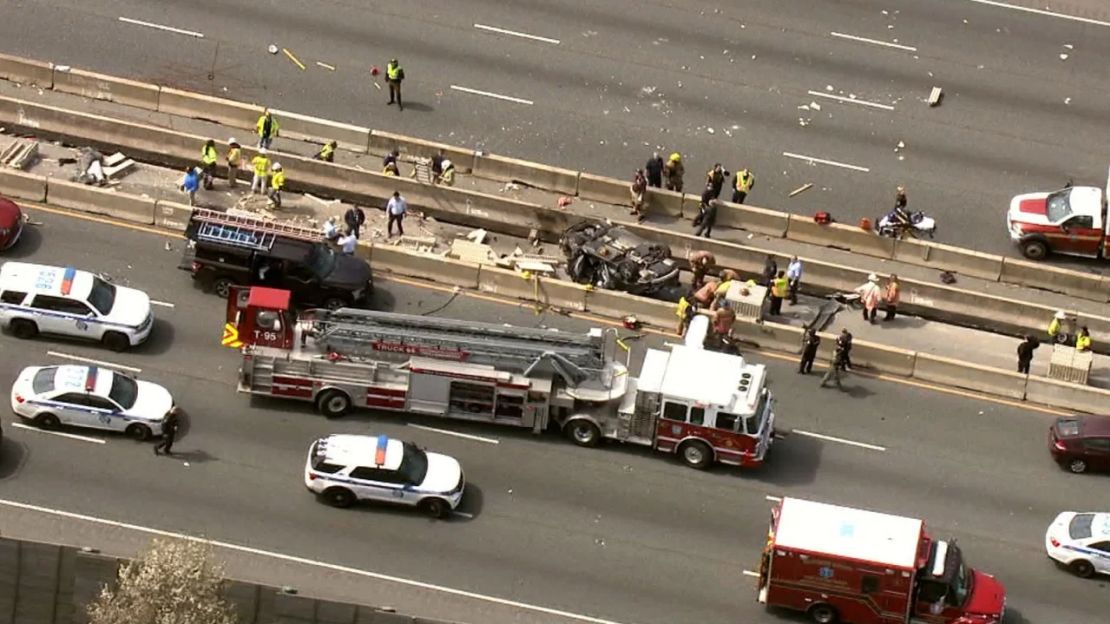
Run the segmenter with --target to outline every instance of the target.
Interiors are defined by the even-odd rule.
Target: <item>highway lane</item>
[[[168,237],[30,210],[42,224],[31,231],[22,255],[34,261],[79,263],[140,287],[176,307],[157,311],[160,321],[151,347],[120,355],[92,346],[45,339],[26,343],[0,336],[0,380],[10,381],[22,365],[53,360],[47,350],[107,360],[144,369],[142,376],[169,386],[193,415],[193,430],[178,446],[189,465],[151,456],[148,446],[109,436],[102,445],[13,428],[5,418],[5,458],[0,464],[0,498],[191,534],[622,622],[773,621],[751,600],[750,580],[739,573],[756,565],[771,496],[797,495],[925,517],[940,535],[959,537],[972,564],[1000,576],[1010,589],[1011,622],[1090,622],[1110,604],[1105,584],[1083,582],[1055,569],[1042,555],[1042,532],[1057,511],[1110,500],[1108,482],[1100,477],[1076,478],[1058,471],[1047,458],[1043,435],[1051,416],[988,401],[870,379],[850,378],[848,393],[817,389],[817,378],[799,379],[791,363],[753,355],[769,365],[779,401],[779,426],[785,433],[765,471],[748,473],[725,470],[697,473],[645,451],[630,448],[580,449],[558,438],[444,422],[441,427],[499,440],[495,445],[408,427],[397,417],[363,414],[330,423],[300,403],[251,400],[234,393],[235,352],[216,346],[222,315],[220,302],[191,288],[188,277],[175,269],[177,252],[164,250]],[[473,516],[435,524],[408,512],[368,508],[339,512],[316,503],[300,486],[304,452],[312,438],[332,431],[385,433],[404,436],[461,458],[472,484],[462,509]],[[414,596],[386,582],[346,583],[327,592],[465,621],[569,621],[564,617],[490,613],[486,604]],[[441,312],[457,317],[582,330],[584,322],[461,296]],[[431,311],[447,302],[450,294],[383,282],[378,306],[404,311]],[[809,437],[798,430],[880,447],[868,448]]]
[[[847,222],[885,210],[896,183],[909,184],[911,205],[940,215],[943,240],[994,252],[1014,253],[999,223],[1008,198],[1016,192],[1058,186],[1066,178],[1101,184],[1101,125],[1107,74],[1105,28],[956,0],[939,3],[816,2],[664,3],[532,1],[509,4],[473,0],[464,6],[433,0],[410,12],[386,3],[327,2],[325,11],[296,4],[135,2],[118,0],[83,3],[79,8],[52,1],[19,8],[0,27],[0,48],[240,98],[276,102],[286,108],[623,177],[654,148],[688,153],[691,187],[713,160],[753,166],[759,178],[752,202],[804,213],[826,208]],[[407,95],[412,104],[403,115],[382,105],[383,93],[368,84],[366,67],[399,55],[408,67]],[[202,40],[116,21],[119,15],[204,32]],[[272,41],[291,48],[310,68],[302,73],[283,56],[269,57],[263,50]],[[451,84],[532,100],[531,106],[452,91]],[[784,158],[783,151],[870,169],[868,173]],[[474,29],[476,23],[559,40],[555,44]],[[930,110],[921,101],[935,83],[948,93],[944,106]],[[913,52],[831,36],[832,32],[913,46]],[[835,101],[810,92],[894,106],[891,110]],[[784,194],[808,181],[816,189],[789,203]],[[100,41],[128,41],[108,53]],[[334,73],[315,66],[316,59],[338,66]]]

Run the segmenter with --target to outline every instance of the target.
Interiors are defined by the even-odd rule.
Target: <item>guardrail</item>
[[[832,247],[864,255],[934,268],[1009,284],[1034,287],[1094,301],[1110,302],[1110,278],[926,241],[884,239],[855,227],[838,224],[819,226],[807,218],[775,210],[725,203],[718,217],[718,227],[736,228],[816,245]],[[283,134],[292,138],[318,142],[335,139],[343,149],[362,153],[381,154],[394,148],[411,155],[430,156],[442,148],[461,171],[499,181],[518,180],[535,187],[597,201],[621,204],[629,202],[628,181],[568,170],[352,125],[275,110],[282,124]],[[0,78],[159,112],[211,121],[252,132],[263,106],[189,92],[8,55],[0,55]],[[651,189],[648,194],[648,210],[674,216],[695,213],[698,197]]]

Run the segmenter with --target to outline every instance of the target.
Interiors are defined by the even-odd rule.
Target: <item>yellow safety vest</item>
[[[218,159],[218,153],[215,147],[210,147],[206,144],[202,149],[202,164],[207,165],[213,165],[217,163]]]
[[[1052,337],[1056,336],[1059,332],[1061,327],[1061,323],[1059,319],[1053,318],[1048,327],[1048,336]]]
[[[1091,339],[1089,335],[1083,336],[1077,336],[1076,343],[1076,350],[1082,351],[1089,350],[1091,345]]]
[[[727,280],[719,283],[716,288],[714,293],[715,297],[724,297],[727,295],[728,291],[732,284],[732,280]]]
[[[281,190],[285,183],[285,172],[282,170],[272,172],[270,183],[271,188],[275,190]]]
[[[255,174],[259,176],[266,176],[270,166],[270,162],[268,158],[261,155],[257,155],[251,161],[253,168]]]
[[[274,137],[278,136],[279,125],[277,119],[271,115],[269,119],[270,123],[270,132],[269,137]],[[265,114],[259,117],[256,126],[257,132],[261,137],[263,134],[267,118]]]
[[[788,293],[789,280],[784,277],[774,279],[772,283],[772,294],[777,297],[782,298],[786,297]]]
[[[399,65],[395,65],[391,63],[387,65],[387,76],[388,80],[392,81],[396,81],[400,79],[401,69]]]
[[[325,160],[329,158],[334,151],[334,148],[329,144],[325,144],[319,153],[320,158]]]
[[[232,147],[228,149],[227,157],[228,163],[236,167],[240,166],[242,161],[241,148],[236,147]]]
[[[676,315],[681,319],[685,319],[688,311],[691,305],[689,301],[685,297],[681,297],[677,305],[676,311]]]
[[[738,173],[736,183],[736,190],[743,192],[749,192],[754,182],[754,177],[747,170],[743,170]]]

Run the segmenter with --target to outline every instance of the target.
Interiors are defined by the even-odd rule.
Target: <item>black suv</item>
[[[364,304],[368,299],[373,287],[370,265],[359,257],[341,254],[324,240],[322,234],[312,229],[202,209],[195,209],[185,232],[189,242],[184,252],[179,268],[187,271],[206,288],[226,299],[232,285],[249,285],[268,286],[290,290],[297,305],[335,308]]]

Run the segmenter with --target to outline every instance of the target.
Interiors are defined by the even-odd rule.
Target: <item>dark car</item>
[[[565,231],[560,242],[562,250],[566,257],[568,274],[575,282],[592,284],[604,288],[623,291],[633,294],[651,296],[659,295],[677,286],[679,277],[679,267],[671,257],[671,250],[667,245],[651,242],[627,230],[624,226],[595,222],[582,222],[572,226]]]
[[[266,221],[231,217],[210,211],[196,209],[185,232],[189,241],[179,267],[190,272],[194,278],[221,297],[227,297],[232,285],[260,285],[290,290],[295,303],[301,307],[318,306],[333,308],[362,305],[368,300],[373,287],[371,270],[368,263],[360,257],[341,254],[324,240],[322,235],[308,229],[279,225]]]
[[[1110,415],[1075,415],[1058,418],[1049,430],[1049,450],[1055,460],[1064,468],[1074,473],[1083,473],[1089,470],[1110,471]]]
[[[7,198],[0,196],[0,251],[11,248],[17,241],[21,235],[24,223],[22,214],[19,206]]]

